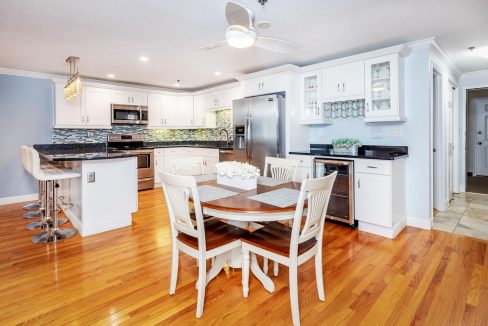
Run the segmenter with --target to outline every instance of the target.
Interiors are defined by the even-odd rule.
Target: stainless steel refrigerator
[[[234,148],[232,160],[249,163],[260,168],[262,172],[264,168],[265,157],[269,156],[274,157],[285,157],[285,146],[284,142],[285,128],[285,99],[283,95],[276,94],[246,98],[233,101]]]

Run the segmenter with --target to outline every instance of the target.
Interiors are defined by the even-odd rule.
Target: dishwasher
[[[313,172],[314,178],[323,177],[337,171],[337,175],[329,201],[327,212],[327,218],[337,221],[346,223],[353,227],[357,226],[354,214],[354,189],[353,170],[354,162],[350,160],[334,159],[320,158],[315,158],[313,161]]]

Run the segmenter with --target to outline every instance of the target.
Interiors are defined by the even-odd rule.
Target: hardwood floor
[[[0,206],[0,325],[21,324],[133,324],[225,324],[229,325],[244,324],[274,325],[291,324],[287,269],[282,266],[278,277],[272,277],[276,286],[275,294],[268,293],[255,278],[251,277],[249,298],[242,298],[241,271],[228,268],[208,284],[203,318],[195,319],[197,270],[195,260],[182,254],[176,295],[168,295],[171,255],[169,222],[161,189],[140,192],[139,212],[134,215],[134,226],[84,238],[77,236],[55,245],[35,245],[30,242],[30,237],[37,232],[24,230],[27,220],[23,218],[22,204]],[[326,302],[320,302],[317,295],[313,259],[299,267],[300,310],[303,325],[408,325],[488,325],[488,242],[439,231],[428,231],[407,227],[394,241],[354,230],[337,224],[326,223],[324,242],[324,262]]]

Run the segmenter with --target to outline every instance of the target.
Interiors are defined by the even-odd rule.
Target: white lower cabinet
[[[173,162],[189,157],[201,156],[203,159],[203,173],[216,173],[215,164],[219,163],[219,150],[210,148],[202,148],[180,147],[175,147],[173,148],[157,148],[154,150],[155,166],[155,187],[160,187],[160,180],[157,171],[160,171],[168,173],[172,173],[172,166]]]
[[[405,205],[405,166],[404,159],[394,160],[378,160],[356,159],[354,164],[355,166],[355,218],[359,221],[358,226],[359,230],[373,233],[393,239],[403,229],[406,224]]]

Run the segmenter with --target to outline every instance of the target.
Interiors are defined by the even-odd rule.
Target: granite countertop
[[[34,147],[42,157],[49,161],[55,162],[64,161],[98,160],[107,159],[112,159],[137,156],[137,154],[129,151],[115,151],[114,149],[108,148],[106,143],[87,143],[83,144],[42,144],[34,145]],[[232,149],[232,146],[229,147],[225,141],[191,141],[183,142],[144,142],[144,148],[168,148],[181,147],[200,148],[223,149]]]
[[[174,142],[144,142],[144,146],[150,148],[168,148],[181,147],[200,148],[221,149],[228,150],[233,149],[232,145],[227,145],[226,141],[176,141]]]
[[[122,152],[116,152],[108,150],[105,144],[43,144],[41,145],[34,145],[34,147],[42,157],[49,161],[54,162],[71,161],[94,160],[113,159],[138,156],[136,153]]]
[[[364,145],[358,149],[358,155],[334,154],[333,150],[332,145],[328,144],[311,144],[309,149],[303,150],[294,151],[290,151],[289,154],[320,156],[334,157],[353,158],[369,159],[388,160],[403,159],[408,157],[408,146],[384,146]]]

